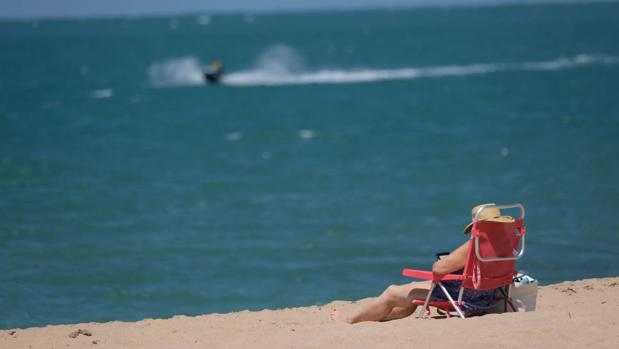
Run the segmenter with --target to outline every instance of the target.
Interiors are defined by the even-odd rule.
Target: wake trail
[[[480,75],[502,72],[535,71],[552,71],[575,68],[587,65],[611,65],[619,63],[619,57],[599,55],[580,54],[573,57],[555,59],[546,61],[514,63],[488,63],[465,65],[455,65],[428,67],[389,69],[359,69],[349,70],[327,69],[312,72],[290,73],[275,73],[262,69],[256,69],[228,74],[223,80],[223,84],[231,86],[266,86],[289,85],[322,84],[340,84],[361,83],[390,80],[408,80],[420,78],[432,78]]]
[[[453,65],[422,67],[406,67],[394,69],[324,69],[309,71],[303,69],[302,58],[291,48],[281,45],[276,45],[266,50],[258,59],[253,68],[246,70],[228,73],[222,79],[221,84],[229,86],[271,86],[321,84],[348,84],[392,80],[409,80],[423,78],[436,78],[480,75],[507,72],[546,71],[555,71],[595,65],[614,65],[619,64],[619,56],[596,54],[580,54],[569,57],[562,57],[551,60],[509,63],[483,63],[463,65]],[[148,72],[151,86],[158,87],[204,85],[203,68],[196,57],[184,57],[155,63],[150,66]]]

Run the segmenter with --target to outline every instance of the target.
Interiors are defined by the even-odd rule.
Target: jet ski
[[[216,84],[220,82],[223,74],[223,65],[220,60],[215,60],[209,65],[209,70],[204,73],[204,78],[206,83],[212,84]]]

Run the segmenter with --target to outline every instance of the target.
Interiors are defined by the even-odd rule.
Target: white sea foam
[[[199,25],[203,25],[203,26],[207,25],[211,23],[211,17],[207,14],[202,14],[197,17],[196,21]]]
[[[174,58],[160,62],[153,63],[148,69],[149,80],[152,86],[159,87],[200,85],[204,83],[203,76],[203,70],[198,59],[192,56],[189,57]]]
[[[113,90],[111,89],[102,89],[98,90],[94,90],[90,92],[91,97],[98,99],[100,99],[109,98],[113,96]]]
[[[406,80],[422,78],[433,78],[481,75],[504,72],[533,71],[552,71],[575,68],[590,65],[612,65],[619,64],[619,56],[613,56],[597,54],[580,54],[573,56],[556,58],[551,60],[504,63],[499,62],[489,63],[419,67],[405,67],[393,69],[371,69],[367,68],[347,69],[331,68],[327,69],[309,70],[304,68],[302,57],[289,47],[282,45],[276,45],[267,49],[259,56],[251,69],[227,73],[222,80],[222,84],[230,86],[266,86],[289,85],[322,84],[341,84],[360,83],[389,80]],[[187,86],[204,84],[201,63],[194,57],[183,57],[152,64],[148,70],[151,86]]]
[[[225,135],[225,139],[228,141],[237,141],[242,139],[243,137],[243,133],[239,132],[231,132],[226,134]]]
[[[512,63],[487,63],[463,65],[456,65],[421,67],[413,67],[394,69],[353,69],[349,70],[335,69],[327,69],[312,71],[299,71],[287,70],[285,60],[278,61],[276,56],[270,56],[271,60],[262,65],[264,59],[253,69],[229,74],[223,79],[224,84],[235,86],[314,84],[326,84],[359,83],[386,80],[407,80],[421,78],[432,78],[454,76],[463,76],[480,75],[501,72],[528,71],[550,71],[574,68],[587,65],[613,65],[619,63],[619,57],[613,56],[586,54],[580,54],[572,57],[561,57],[553,60]],[[274,65],[278,69],[271,69]]]
[[[298,134],[299,138],[303,140],[308,140],[314,137],[314,132],[313,130],[303,129],[304,130],[300,130]]]

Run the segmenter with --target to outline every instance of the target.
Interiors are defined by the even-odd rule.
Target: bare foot
[[[332,309],[330,315],[331,320],[339,321],[342,322],[350,324],[351,323],[351,319],[342,312],[336,309]]]

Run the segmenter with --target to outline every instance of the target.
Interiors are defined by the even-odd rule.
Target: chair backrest
[[[522,257],[524,250],[524,235],[526,231],[524,227],[524,209],[521,217],[507,222],[485,221],[477,221],[473,224],[468,254],[463,274],[463,287],[479,290],[492,289],[510,284],[516,273],[516,260]]]

